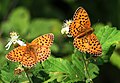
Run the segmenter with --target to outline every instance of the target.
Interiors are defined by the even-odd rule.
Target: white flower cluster
[[[16,44],[16,43],[20,45],[21,46],[26,46],[26,44],[22,41],[18,39],[19,37],[19,35],[15,32],[11,32],[10,34],[10,38],[7,40],[9,41],[7,45],[5,46],[6,48],[6,50],[8,50],[12,44]]]
[[[69,27],[72,22],[72,20],[66,20],[62,27],[63,27],[61,30],[62,35],[63,34],[67,34],[68,37],[72,37],[69,33]]]

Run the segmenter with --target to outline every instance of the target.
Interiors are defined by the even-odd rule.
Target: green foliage
[[[99,68],[97,67],[98,66],[92,63],[86,63],[87,58],[85,61],[84,57],[85,58],[83,54],[78,51],[75,51],[74,55],[73,53],[72,55],[72,59],[71,61],[65,60],[61,58],[57,58],[51,57],[46,61],[43,64],[43,66],[46,72],[49,73],[50,79],[49,78],[46,82],[45,80],[45,83],[50,82],[56,79],[57,79],[57,82],[64,82],[62,83],[66,82],[64,83],[68,82],[66,83],[73,82],[84,81],[86,77],[88,82],[89,81],[90,83],[91,79],[92,79],[96,77],[97,75],[98,73],[99,75]]]
[[[14,74],[14,70],[18,64],[16,63],[7,62],[1,70],[1,75],[0,73],[1,79],[1,81],[6,83],[10,83],[11,82],[12,83],[17,82],[18,83],[19,82],[28,81],[28,79],[25,74],[24,72],[20,75],[18,76]]]
[[[109,59],[112,54],[111,51],[112,53],[114,49],[116,44],[120,41],[120,31],[115,28],[116,27],[105,26],[101,24],[97,24],[99,25],[95,25],[94,29],[95,27],[95,33],[99,40],[102,46],[103,51],[102,52],[103,57],[102,55],[102,57],[105,62],[108,62]]]
[[[81,81],[85,78],[83,69],[84,67],[82,63],[83,62],[77,61],[79,62],[75,62],[76,58],[78,60],[73,54],[73,59],[72,57],[73,62],[72,63],[66,60],[60,58],[56,59],[57,58],[50,57],[49,60],[45,61],[43,64],[44,66],[42,67],[44,67],[46,72],[50,72],[49,76],[52,77],[50,79],[45,82],[49,82],[52,81],[56,79],[57,79],[58,82],[74,82]]]

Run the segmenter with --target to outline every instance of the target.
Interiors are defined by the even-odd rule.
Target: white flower
[[[8,50],[12,44],[16,44],[16,43],[20,45],[21,46],[26,46],[26,44],[22,41],[18,39],[19,37],[17,33],[15,32],[11,32],[10,34],[10,38],[7,40],[9,41],[7,45],[5,46],[6,48],[6,50]]]
[[[69,27],[72,22],[72,20],[66,20],[64,24],[63,23],[63,28],[61,30],[62,35],[63,34],[67,34],[68,37],[72,37],[69,33]]]
[[[22,41],[18,39],[16,42],[21,46],[26,46],[26,44]]]
[[[16,68],[15,67],[14,74],[17,75],[21,74],[24,70],[24,69],[21,64]]]
[[[69,27],[65,27],[67,28],[62,28],[61,33],[64,34],[69,34]]]

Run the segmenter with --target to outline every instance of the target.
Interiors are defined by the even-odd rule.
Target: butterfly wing
[[[9,52],[6,56],[7,59],[14,62],[19,62],[23,59],[22,58],[24,55],[26,48],[25,46],[20,46],[16,48]]]
[[[80,33],[84,33],[86,30],[86,28],[82,25],[81,24],[76,22],[77,21],[74,21],[70,24],[69,29],[69,34],[73,36],[71,37],[75,37],[74,38],[80,34]]]
[[[91,25],[89,17],[85,9],[81,7],[79,7],[75,12],[73,18],[74,21],[76,21],[82,25],[86,28],[90,28]]]
[[[74,48],[75,46],[79,51],[84,52],[86,52],[95,56],[98,56],[102,54],[102,49],[100,44],[96,36],[94,36],[96,35],[92,33],[92,34],[82,37],[79,37],[79,36],[75,38],[73,44],[74,44]]]
[[[32,41],[31,43],[34,45],[44,46],[49,47],[52,45],[54,39],[54,35],[52,33],[48,33],[50,34],[47,34],[40,36]]]
[[[36,51],[37,58],[38,60],[36,61],[41,62],[47,59],[50,55],[51,54],[49,46],[50,47],[52,44],[54,39],[54,35],[51,33],[47,34],[46,34],[39,37],[33,40],[31,43],[32,44],[37,46]]]
[[[31,67],[35,65],[37,62],[34,57],[31,57],[31,54],[34,54],[30,52],[32,51],[27,51],[28,49],[28,47],[24,46],[20,46],[16,48],[9,52],[6,56],[7,59],[14,62],[20,62],[23,66],[27,67]]]
[[[32,66],[36,65],[37,61],[37,57],[35,60],[35,57],[32,57],[30,52],[25,52],[24,57],[23,57],[21,62],[20,62],[23,66],[28,67],[34,67]],[[34,54],[34,56],[35,56],[35,55]]]
[[[51,53],[50,48],[44,46],[40,46],[36,51],[37,55],[37,61],[40,62],[44,61],[49,57]]]
[[[72,35],[74,37],[78,36],[80,33],[84,33],[88,28],[89,30],[91,25],[89,17],[86,11],[84,11],[86,10],[81,7],[79,7],[74,14],[73,18],[73,22],[71,23],[69,27],[69,31],[70,35]]]

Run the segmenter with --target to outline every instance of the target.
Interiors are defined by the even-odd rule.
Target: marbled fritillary
[[[73,45],[74,43],[74,47],[76,47],[79,51],[84,52],[86,52],[95,56],[101,55],[102,53],[102,49],[100,44],[96,36],[93,32],[93,28],[91,28],[91,25],[89,17],[87,13],[84,8],[80,7],[75,11],[73,18],[73,20],[69,27],[69,34],[72,35],[73,39],[74,37]]]
[[[50,51],[50,47],[52,44],[54,39],[54,35],[52,33],[48,33],[50,34],[47,34],[40,36],[32,41],[33,42],[29,43],[25,46],[20,46],[16,48],[9,52],[6,56],[7,59],[14,62],[18,62],[22,64],[23,66],[28,67],[33,67],[37,62],[41,62],[45,60],[49,57],[51,52]]]

